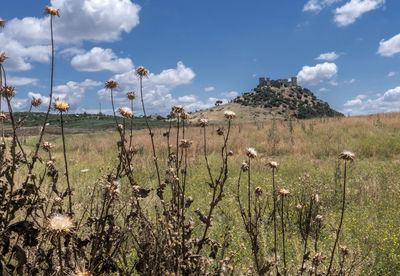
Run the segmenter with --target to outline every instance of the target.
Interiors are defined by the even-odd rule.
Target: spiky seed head
[[[47,152],[49,152],[53,147],[54,146],[50,143],[46,141],[45,141],[42,146],[42,149]]]
[[[236,117],[236,116],[235,112],[228,110],[227,109],[224,113],[225,118],[230,119],[232,119]]]
[[[42,102],[41,98],[37,98],[37,99],[34,97],[32,97],[31,104],[32,106],[37,107],[41,105],[42,103]]]
[[[126,93],[128,99],[130,100],[134,100],[136,97],[136,93],[133,91],[129,92],[127,92],[127,95]]]
[[[136,75],[140,77],[147,77],[148,75],[148,70],[142,66],[141,66],[137,68],[135,72]]]
[[[316,221],[320,223],[323,221],[323,216],[321,215],[317,215],[315,218]]]
[[[280,195],[284,196],[288,196],[290,194],[289,190],[286,189],[282,189],[279,191]]]
[[[61,206],[62,202],[62,198],[57,196],[53,201],[54,201],[54,205],[59,206]]]
[[[54,103],[54,108],[59,111],[62,112],[67,112],[70,107],[68,103],[66,101],[62,100],[56,100]]]
[[[243,172],[245,172],[249,170],[249,166],[248,162],[244,161],[243,161],[241,165],[241,168]]]
[[[217,129],[217,134],[221,136],[224,134],[225,129],[222,127],[221,127]]]
[[[0,28],[5,28],[5,23],[6,21],[2,18],[0,18]]]
[[[255,193],[257,196],[261,196],[263,192],[262,188],[260,187],[256,187],[255,189]]]
[[[1,54],[0,52],[0,65],[8,58],[3,51]]]
[[[267,166],[273,169],[277,169],[279,165],[279,163],[275,161],[269,161],[267,164]]]
[[[133,112],[127,107],[123,107],[119,109],[119,113],[122,114],[120,115],[126,118],[133,118]]]
[[[202,127],[206,127],[208,124],[208,120],[204,118],[200,118],[199,120],[198,118],[199,125]]]
[[[296,207],[297,212],[298,211],[301,211],[303,207],[301,204],[298,204]]]
[[[339,154],[339,158],[344,160],[347,161],[354,161],[355,156],[354,153],[353,153],[349,151],[343,151],[343,152]]]
[[[52,7],[46,6],[45,9],[44,13],[52,16],[56,16],[60,17],[59,9],[57,9]]]
[[[247,149],[246,154],[249,158],[255,158],[257,157],[257,153],[255,149],[251,147]]]
[[[347,246],[342,246],[340,247],[341,253],[344,257],[345,256],[350,254],[350,252]]]
[[[229,156],[233,156],[233,151],[231,150],[229,151],[228,151],[227,155]]]
[[[188,120],[189,119],[189,115],[185,112],[182,112],[180,115],[181,119],[184,120]]]
[[[73,230],[74,226],[73,221],[68,216],[61,214],[57,214],[50,218],[49,223],[49,230],[54,233],[58,235],[62,235],[70,233]]]
[[[0,93],[3,97],[7,98],[11,98],[15,96],[16,95],[15,88],[10,86],[3,86],[0,91]]]
[[[192,143],[193,142],[187,139],[181,139],[179,145],[180,147],[185,148],[189,148],[191,145]]]
[[[7,118],[7,114],[2,112],[0,114],[0,119],[2,120],[6,120]]]
[[[175,114],[179,113],[183,113],[184,111],[184,107],[181,105],[176,105],[171,108],[171,112],[175,113]]]
[[[118,87],[118,82],[112,79],[108,80],[105,83],[105,88],[112,89],[114,89]]]
[[[319,195],[316,193],[312,195],[312,198],[315,203],[319,203],[320,199],[319,200]]]

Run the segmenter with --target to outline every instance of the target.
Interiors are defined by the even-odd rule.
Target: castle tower
[[[262,77],[260,78],[259,79],[259,85],[260,87],[264,86],[265,79],[266,78]]]
[[[292,77],[291,80],[291,85],[294,86],[298,86],[297,81],[297,77]]]

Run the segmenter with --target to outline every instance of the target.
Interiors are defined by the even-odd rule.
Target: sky
[[[4,52],[9,57],[4,64],[7,74],[8,84],[16,87],[17,95],[12,102],[15,111],[28,110],[31,97],[41,97],[47,104],[50,87],[51,46],[50,41],[50,17],[43,12],[46,5],[60,9],[60,17],[54,18],[55,52],[55,97],[70,102],[70,113],[79,112],[98,113],[100,104],[103,113],[111,113],[110,92],[104,89],[104,81],[114,79],[120,83],[116,92],[116,107],[130,106],[125,94],[129,91],[139,92],[139,82],[133,71],[139,66],[145,66],[151,74],[144,81],[144,99],[149,113],[164,115],[168,113],[172,105],[182,104],[188,112],[203,109],[214,105],[216,100],[228,101],[255,88],[259,77],[279,79],[297,76],[299,85],[309,88],[319,98],[329,103],[331,107],[348,115],[353,115],[400,111],[400,0],[251,0],[245,1],[229,0],[172,0],[168,1],[156,0],[15,0],[3,2],[0,17],[6,20],[6,27],[0,31],[0,52]],[[140,101],[135,99],[134,114],[141,115]]]

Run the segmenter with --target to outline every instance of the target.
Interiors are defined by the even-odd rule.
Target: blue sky
[[[250,91],[257,85],[258,77],[285,78],[297,76],[301,85],[310,89],[320,98],[326,101],[334,108],[348,115],[365,114],[400,110],[400,0],[297,0],[201,1],[179,0],[164,1],[144,0],[50,0],[16,0],[3,2],[0,17],[6,20],[6,28],[0,32],[0,52],[4,51],[9,58],[4,65],[8,73],[9,83],[17,88],[17,97],[12,101],[16,110],[26,110],[31,96],[42,97],[46,103],[50,81],[50,61],[49,18],[42,13],[46,4],[60,9],[61,17],[54,20],[56,52],[55,91],[56,97],[65,99],[71,104],[71,112],[97,112],[101,101],[103,112],[110,112],[109,93],[103,89],[105,81],[112,78],[121,83],[116,97],[118,106],[128,105],[125,96],[125,92],[138,89],[138,81],[133,72],[137,66],[145,66],[152,73],[144,83],[145,102],[151,113],[166,114],[173,104],[183,104],[188,111],[206,108],[213,105],[217,99],[227,101],[244,92]],[[135,113],[140,114],[139,101],[135,106]]]

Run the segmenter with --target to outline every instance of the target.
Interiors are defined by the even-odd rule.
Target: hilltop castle
[[[269,86],[277,86],[292,87],[296,87],[297,85],[297,77],[291,77],[291,80],[286,79],[270,80],[270,78],[266,78],[263,77],[259,78],[259,83],[258,87]]]

